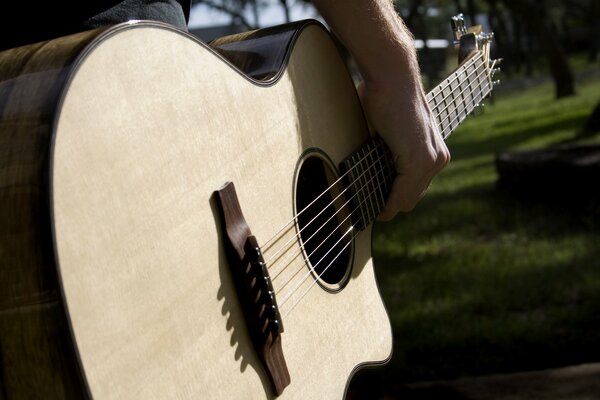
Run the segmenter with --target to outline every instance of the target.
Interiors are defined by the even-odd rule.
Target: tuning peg
[[[485,110],[485,104],[483,103],[478,103],[473,110],[471,114],[473,116],[479,116],[484,114]]]
[[[501,68],[497,67],[499,68],[493,68],[491,71],[491,75],[492,77],[497,73],[501,72]]]
[[[503,58],[497,58],[499,59],[490,60],[489,63],[494,66],[497,67],[501,66],[504,60]]]
[[[500,84],[500,80],[494,80],[496,81],[492,81],[493,88],[494,87],[495,87],[499,85]]]
[[[489,33],[482,33],[478,35],[477,34],[477,39],[479,46],[490,43],[493,39],[494,35],[493,31]]]
[[[454,35],[455,41],[459,41],[460,37],[467,32],[464,21],[464,17],[462,13],[459,14],[451,18],[451,25]]]

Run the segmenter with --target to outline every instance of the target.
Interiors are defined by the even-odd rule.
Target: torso
[[[132,19],[162,21],[186,30],[190,7],[190,0],[161,0],[157,1],[137,0],[98,0],[87,2],[74,2],[66,0],[53,1],[35,0],[26,2],[14,0],[4,6],[4,10],[0,15],[0,51],[47,40],[83,31],[105,25],[112,25]],[[19,25],[15,26],[15,21],[19,21]]]

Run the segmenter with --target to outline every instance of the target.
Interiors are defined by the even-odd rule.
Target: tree
[[[254,29],[260,27],[260,13],[261,9],[273,3],[277,3],[281,5],[285,18],[286,23],[291,21],[290,12],[291,5],[288,0],[192,0],[192,4],[203,4],[214,9],[230,15],[232,19],[232,23],[236,23],[242,25],[248,29]],[[245,15],[245,11],[248,7],[251,9],[253,22],[251,23]]]
[[[569,65],[565,51],[557,35],[558,30],[552,20],[546,13],[548,0],[488,0],[489,4],[496,5],[499,1],[512,11],[515,16],[519,17],[521,22],[525,24],[530,30],[529,34],[533,36],[545,55],[554,81],[556,98],[559,98],[575,94],[575,86],[573,73]]]

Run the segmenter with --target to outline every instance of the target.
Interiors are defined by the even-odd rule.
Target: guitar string
[[[283,306],[300,287],[309,276],[313,273],[310,272],[317,267],[348,233],[354,229],[353,224],[329,250],[311,269],[300,281],[286,296],[280,303],[280,307]],[[317,277],[286,313],[285,316],[289,315],[289,312],[305,297],[308,292],[336,260],[342,254],[359,232],[357,231],[348,242]],[[290,282],[304,266],[303,264],[302,267],[292,275],[292,279],[285,283],[281,288],[287,286]],[[343,224],[348,217],[345,218],[338,226],[334,228],[334,232],[341,228]],[[359,207],[356,207],[350,214],[354,213]],[[325,240],[327,240],[331,235],[330,233]],[[375,188],[370,194],[371,194],[377,190]],[[476,95],[481,97],[481,92]],[[482,74],[478,74],[478,78],[481,77]],[[364,187],[368,186],[368,183],[362,186]],[[366,198],[360,203],[362,204],[366,199]],[[456,116],[460,118],[460,115]],[[358,219],[362,219],[362,216]]]
[[[297,217],[311,206],[321,197],[326,193],[327,193],[343,178],[362,161],[371,155],[372,152],[383,143],[379,142],[351,168],[311,202],[305,207],[291,220],[286,224],[262,246],[264,252],[274,245],[274,239],[277,239],[293,227],[295,222],[297,222]],[[462,67],[460,72],[455,72],[453,78],[448,80],[445,86],[433,97],[434,99],[454,82],[459,79],[459,75],[465,70],[467,70],[476,63],[479,57],[473,56],[471,60]],[[266,262],[268,264],[273,257],[284,249],[291,243],[298,238],[300,232],[298,232],[295,237],[291,238],[278,249]],[[479,67],[477,67],[464,79],[468,80],[474,73],[478,72]],[[447,99],[455,94],[451,92],[449,94],[444,96],[441,101],[445,102]],[[444,112],[448,109],[449,105],[440,111]],[[481,74],[478,74],[476,78],[479,80]],[[461,95],[467,89],[463,89],[460,93]],[[330,205],[337,200],[337,198],[332,201]],[[438,119],[440,114],[438,110]],[[311,221],[306,225],[308,226],[312,221]],[[377,161],[381,160],[380,156]],[[448,117],[451,115],[448,112]],[[358,178],[362,177],[363,173]],[[439,107],[435,106],[434,109]],[[444,84],[444,81],[440,86]]]
[[[311,275],[311,271],[315,270],[327,256],[337,245],[347,233],[347,232],[331,246],[331,247],[317,262],[312,265],[307,273],[300,280],[294,289],[290,291],[286,297],[286,299],[291,296],[304,281]],[[281,293],[284,288],[295,279],[296,275],[305,268],[305,263],[301,263],[299,267],[284,284],[280,286],[276,294]],[[346,221],[354,212],[360,208],[360,204],[352,210],[347,217],[336,226],[332,230],[328,237],[329,238],[332,234],[341,229]],[[363,221],[362,215],[356,221]],[[305,258],[309,258],[316,250]],[[337,259],[338,255],[331,261],[333,262]],[[369,195],[376,191],[375,189],[369,193]],[[354,224],[349,227],[354,229]],[[388,174],[388,178],[392,176],[392,174]],[[317,279],[318,280],[322,274],[320,274]],[[323,242],[318,245],[320,246],[325,242]],[[286,300],[284,299],[282,305]],[[291,262],[287,265],[291,265]]]
[[[441,93],[449,87],[451,88],[452,83],[458,79],[463,70],[467,70],[480,58],[475,55],[459,69],[459,71],[454,71],[452,79],[448,79],[442,82],[438,87]],[[273,245],[273,241],[278,238],[281,233],[290,229],[296,221],[295,218],[291,220],[262,245],[263,249],[268,249]],[[306,209],[312,205],[319,198],[330,190],[326,189],[301,211],[296,215],[299,215]],[[349,173],[356,166],[354,166],[350,169],[335,182],[330,186],[332,187],[335,185]],[[451,92],[444,96],[441,101],[445,101],[453,94]],[[438,88],[435,88],[429,93],[431,94]],[[447,107],[441,111],[446,111],[448,107]],[[368,155],[365,155],[364,159]],[[434,98],[438,95],[436,94]],[[445,86],[441,87],[445,84]]]
[[[344,251],[350,243],[347,243],[339,253],[313,282],[302,296],[297,300],[300,301],[307,294],[310,289]],[[368,199],[366,197],[358,207],[357,207],[340,223],[338,227],[333,228],[333,230],[315,250],[310,254],[312,255],[333,233],[339,229],[352,214],[357,209]],[[296,286],[286,297],[281,304],[282,305],[297,291],[302,284],[311,274],[310,270],[300,281]],[[349,231],[347,231],[323,256],[312,268],[314,270],[329,254],[338,244]],[[298,270],[296,270],[288,281],[281,286],[279,292],[291,282],[304,267],[304,263]],[[301,252],[293,256],[289,261],[290,264]],[[375,178],[373,177],[362,187],[366,187]],[[378,189],[374,188],[369,195],[369,196]],[[357,235],[355,234],[351,240]],[[294,308],[295,304],[291,307]],[[346,206],[347,202],[344,206]]]
[[[282,319],[287,318],[291,312],[304,298],[308,293],[313,286],[317,283],[320,278],[333,263],[333,260],[320,275],[315,279],[313,281],[310,285],[301,295],[290,307],[282,316]],[[357,231],[350,239],[348,242],[336,257],[339,257],[342,253],[354,239],[358,233]],[[350,230],[347,232],[351,232],[351,228]]]
[[[309,238],[303,241],[300,241],[298,250],[285,260],[284,264],[278,271],[274,273],[272,280],[275,280],[290,264],[294,260],[301,254],[305,247],[327,224],[347,207],[358,194],[358,190],[354,195],[347,199],[345,203],[341,205],[337,211],[333,214],[313,232]],[[333,231],[323,239],[307,257],[312,256],[314,252],[318,250],[329,238],[347,219],[351,217],[353,212],[360,208],[367,199],[366,196],[357,207],[349,213],[349,214],[340,224],[340,226],[334,227]],[[270,265],[270,269],[274,269],[276,261]],[[376,177],[372,177],[368,183],[372,181]],[[297,243],[297,241],[292,240],[291,243]],[[287,249],[286,252],[280,253],[283,255],[287,253]],[[363,191],[364,186],[359,190]]]
[[[301,241],[298,250],[291,257],[287,258],[283,267],[273,275],[272,280],[273,282],[291,263],[291,262],[299,256],[305,248],[305,247],[315,236],[322,229],[335,217],[349,207],[353,199],[360,193],[365,194],[364,188],[365,188],[376,179],[379,180],[378,176],[373,176],[343,204],[339,208],[336,212],[329,217],[324,223],[320,225],[314,233],[305,241]],[[379,190],[379,188],[373,186],[373,190],[367,193],[361,202],[356,205],[354,209],[349,211],[347,216],[323,239],[307,257],[309,258],[339,229],[343,226],[347,219],[351,217],[356,211],[360,209],[367,200],[371,200],[371,196]],[[381,177],[387,180],[393,176],[394,172],[393,172]],[[269,268],[274,269],[275,265],[274,263]],[[290,282],[286,282],[282,287],[286,285]]]
[[[442,131],[442,135],[444,139],[448,138],[455,128],[454,123],[458,118],[458,122],[456,127],[466,118],[469,113],[473,111],[472,109],[468,114],[458,113]],[[482,95],[483,91],[478,91],[473,99],[474,101],[477,97],[477,100],[472,102],[478,105],[481,100],[485,97]],[[475,78],[478,79],[485,74],[485,70]],[[445,133],[447,128],[449,129],[446,135]]]
[[[471,90],[471,96],[473,92],[470,84],[469,86],[463,89],[453,98],[451,103],[447,104],[444,108],[438,111],[437,108],[440,107],[436,104],[433,109],[435,111],[438,113],[437,116],[441,125],[442,125],[443,119],[450,118],[452,113],[448,112],[446,117],[441,117],[442,113],[446,112],[453,103],[455,103],[455,99],[460,95],[464,98],[463,94],[469,89]],[[479,79],[487,72],[484,64],[480,64],[464,78],[468,81],[475,72],[476,74],[475,79],[477,80],[477,84],[480,88],[481,86]],[[449,135],[445,135],[446,128],[450,128],[450,134],[454,129],[453,124],[457,117],[450,121],[450,124],[443,128],[441,132],[444,139],[446,139]],[[451,93],[440,100],[440,103],[445,101],[448,97],[455,95],[451,92]],[[432,98],[432,100],[436,101],[435,98],[438,94],[442,93],[447,87],[446,87]],[[462,110],[458,110],[457,115],[458,116],[462,115]],[[478,91],[475,95],[480,95],[482,91]],[[472,64],[476,64],[474,63],[478,60],[474,60]],[[483,67],[483,71],[479,70]],[[454,104],[455,108],[456,111],[456,104]],[[482,100],[480,98],[478,101]],[[469,114],[467,113],[465,116]]]
[[[299,280],[297,285],[293,288],[279,304],[279,307],[283,306],[299,288],[312,274],[321,263],[336,247],[344,238],[347,234],[356,229],[352,223],[348,229],[329,249],[316,263],[313,263],[308,272]],[[322,276],[344,251],[354,238],[355,234],[348,242],[323,270],[317,277],[311,285],[311,286],[319,280]],[[292,275],[292,279],[288,280],[275,295],[281,293],[281,289],[289,284],[300,270],[304,269],[304,264],[303,262],[299,269]],[[334,232],[341,228],[342,228],[345,219],[332,230]],[[348,214],[351,215],[361,207],[357,206]],[[357,220],[363,222],[363,217],[361,214]],[[369,193],[369,196],[376,191],[376,189]]]
[[[325,223],[320,226],[317,230],[310,238],[303,242],[298,243],[300,247],[297,252],[290,257],[288,257],[285,264],[277,273],[273,275],[272,282],[285,270],[289,267],[292,263],[305,249],[306,244],[313,238],[316,233],[325,227],[325,226],[329,221],[347,208],[353,199],[360,192],[364,193],[364,188],[370,185],[374,179],[381,180],[380,179],[390,182],[393,177],[394,171],[390,171],[387,176],[374,176],[369,179],[364,186],[339,208],[336,213],[329,218]],[[372,194],[377,192],[381,193],[379,186],[374,186],[373,184],[372,189],[354,209],[349,211],[347,216],[343,220],[339,222],[338,226],[334,227],[331,231],[307,256],[309,258],[337,231],[345,224],[348,219],[352,217],[355,212],[363,207],[363,203],[371,199]],[[301,268],[295,271],[288,280],[280,287],[280,291],[292,281],[295,277],[304,267],[304,263],[302,263]]]
[[[470,68],[474,64],[478,61],[481,61],[481,58],[476,54],[466,62],[460,67],[456,70],[447,78],[438,85],[431,90],[425,97],[433,96],[428,100],[432,100],[433,98],[441,93],[451,85],[454,81],[458,79],[459,75]],[[453,93],[449,93],[443,100],[444,100]],[[438,93],[434,95],[432,94],[439,89]],[[446,82],[446,85],[442,87]]]
[[[291,312],[300,302],[307,295],[310,290],[318,281],[327,270],[333,263],[345,250],[353,241],[356,236],[358,235],[359,231],[355,231],[354,235],[349,239],[347,243],[340,251],[336,256],[318,276],[312,282],[309,286],[301,295],[290,307],[282,316],[282,319],[287,317]],[[294,290],[290,295],[285,298],[286,302],[291,298],[291,294],[298,290],[300,286],[304,281],[304,279]],[[344,235],[344,236],[348,233],[353,231],[353,225]]]
[[[282,319],[287,317],[290,313],[303,298],[307,295],[309,290],[319,281],[323,275],[333,264],[352,242],[358,233],[358,230],[347,242],[338,253],[316,278],[312,280],[312,281],[308,287],[300,296],[285,313],[282,317]],[[290,300],[292,295],[299,290],[302,285],[311,274],[311,270],[305,276],[283,300],[279,306],[280,312],[282,307]],[[350,232],[354,231],[354,226],[351,226],[342,236],[336,243],[336,245]],[[328,251],[331,251],[335,248],[333,247]]]
[[[323,207],[321,211],[306,224],[303,228],[298,231],[296,235],[292,237],[287,241],[264,262],[268,264],[279,254],[283,255],[286,252],[282,250],[292,245],[304,230],[306,228],[314,222],[325,210],[331,206],[342,196],[349,190],[350,190],[350,186],[348,186],[339,193],[330,203]],[[357,180],[361,178],[369,172],[372,168],[376,169],[375,163],[371,163],[364,172],[360,174],[357,178]],[[350,198],[350,200],[361,190],[363,190],[364,186],[363,187],[359,187],[355,195]],[[378,171],[375,171],[375,175],[370,179],[368,183],[372,181],[377,175]],[[331,185],[327,190],[327,192],[331,190],[335,185]],[[363,157],[361,161],[365,159],[367,157]],[[373,152],[370,150],[369,154]],[[378,147],[379,143],[375,146]],[[358,166],[358,162],[357,164],[354,166]],[[326,224],[329,220],[325,222]],[[306,210],[306,207],[303,209]]]
[[[363,161],[370,153],[374,151],[379,147],[383,146],[383,142],[378,142],[369,152],[369,153],[362,158],[358,160],[358,162],[350,168],[327,188],[314,199],[298,213],[296,214],[294,218],[289,221],[261,246],[264,252],[272,247],[274,240],[279,238],[280,234],[287,232],[291,228],[293,227],[295,222],[297,221],[297,217],[307,210],[310,207],[320,198],[327,193],[329,193],[332,188],[339,183],[349,174],[350,174],[353,169],[357,167],[359,163]]]
[[[468,112],[462,112],[468,109],[466,106],[463,110],[456,110],[456,114],[452,120],[449,120],[449,123],[443,128],[441,132],[444,139],[448,138],[455,128],[459,125],[462,120],[460,120],[461,116],[464,120],[468,114],[469,115],[472,109]],[[477,79],[478,86],[481,88],[481,83],[479,79],[486,74],[485,65],[480,65],[472,72],[467,76],[467,80],[472,74],[477,72],[475,79]],[[478,90],[474,96],[471,90],[471,100],[468,104],[472,103],[474,107],[478,105],[480,101],[484,98],[483,94],[483,90]],[[449,113],[442,119],[449,119],[453,113]],[[446,106],[441,112],[446,112],[449,106]],[[441,115],[439,113],[438,118],[442,121]],[[458,118],[459,120],[458,124],[454,124]],[[464,91],[463,91],[458,94],[463,95]],[[480,71],[480,68],[483,68],[483,71]]]
[[[353,238],[358,234],[358,230],[340,251],[323,270],[312,283],[285,314],[285,316],[289,315],[289,314],[302,299],[306,296],[309,291],[322,276],[330,267],[335,261],[345,250],[352,242]],[[346,232],[326,253],[313,267],[313,269],[324,260],[327,256],[348,233],[352,232],[354,228],[352,225]],[[296,286],[286,297],[281,303],[282,307],[291,297],[291,295],[297,291],[305,280],[311,275],[310,270],[301,281]],[[453,124],[456,119],[462,117],[458,113],[455,118],[451,121],[450,126],[450,130],[454,130]],[[372,177],[360,190],[369,185],[369,183],[376,177]],[[479,68],[476,68],[475,71],[471,72],[469,76],[477,72]],[[363,161],[372,151],[371,149],[367,156],[363,157]],[[334,231],[340,228],[342,224],[334,229]],[[361,203],[362,204],[367,198],[366,196]],[[295,277],[298,271],[292,275]],[[349,214],[351,215],[358,207]],[[331,234],[327,236],[326,241],[331,235]],[[340,210],[337,211],[336,214],[340,212]],[[347,218],[341,223],[343,224]],[[285,286],[290,282],[286,282]],[[370,192],[373,193],[376,189]],[[481,96],[479,92],[477,95]],[[359,218],[362,219],[362,216]],[[364,173],[360,175],[364,175]],[[310,204],[314,204],[314,202]],[[478,76],[479,79],[479,73]]]
[[[459,75],[465,70],[467,70],[479,59],[475,54],[471,59],[462,66],[459,71],[454,71],[452,79],[448,79],[442,82],[438,87],[441,93],[449,87],[451,88],[452,83],[459,79]],[[295,218],[291,220],[262,245],[263,249],[267,249],[271,247],[273,243],[272,242],[279,237],[280,233],[289,230],[295,221]],[[317,200],[326,193],[328,193],[331,187],[335,185],[349,173],[356,165],[350,169],[328,188],[324,191],[302,210],[296,215],[300,215],[303,211],[309,207]],[[451,92],[443,97],[441,101],[446,101],[453,93]],[[431,94],[438,88],[435,88],[429,93]],[[370,153],[363,157],[360,161],[367,157]],[[448,106],[442,110],[443,111],[447,111]],[[437,94],[433,96],[435,100]],[[467,78],[469,78],[471,74],[468,75]],[[445,84],[445,86],[441,87]]]
[[[269,265],[271,260],[281,252],[286,253],[282,251],[287,248],[296,241],[299,237],[302,230],[308,227],[326,208],[330,206],[343,194],[349,189],[349,187],[345,189],[334,199],[325,207],[294,236],[289,239],[272,255],[269,258],[266,262],[267,265]],[[307,206],[300,212],[306,211],[315,201],[323,195],[328,192],[338,183],[340,179],[337,179],[335,183],[330,186],[314,200]],[[479,78],[483,75],[479,73],[479,67],[476,67],[473,71],[469,73],[465,79],[468,80],[474,73],[478,73],[477,74],[476,78],[479,83]],[[376,146],[363,157],[360,159],[359,163],[369,156],[373,151],[376,148],[381,144],[379,142]],[[460,112],[456,117],[451,120],[450,124],[450,130],[454,129],[453,124],[457,117],[460,118]],[[365,170],[358,178],[360,178],[365,175],[374,164],[373,164]],[[278,236],[278,234],[288,230],[290,229],[281,228],[278,233],[272,238],[268,242],[272,240],[273,238]],[[297,216],[285,225],[287,226],[296,221]],[[449,82],[446,87],[450,86],[452,81],[458,79],[458,76],[457,76]],[[451,93],[445,97],[441,100],[444,101],[450,96],[454,94]],[[473,64],[477,61],[477,57],[472,57],[475,59],[470,62]],[[442,112],[447,110],[448,106],[442,110]],[[375,161],[381,161],[381,156]],[[451,113],[448,113],[448,116],[443,119],[450,117]],[[472,65],[467,66],[465,65],[466,70]],[[444,128],[442,131],[442,135],[444,138],[448,136],[443,136]],[[356,167],[358,163],[352,167],[352,168]],[[465,90],[461,91],[461,95],[462,94]],[[486,73],[484,69],[483,74]],[[444,89],[439,92],[442,93]]]

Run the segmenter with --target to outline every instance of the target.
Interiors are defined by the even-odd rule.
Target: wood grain
[[[72,63],[85,45],[101,31],[92,31],[0,53],[0,393],[7,398],[81,398],[84,394],[79,375],[77,363],[60,292],[54,260],[49,212],[48,173],[48,157],[53,119],[60,92]]]
[[[9,252],[24,265],[12,285],[12,299],[19,297],[21,281],[31,281],[24,295],[29,303],[41,293],[51,293],[48,303],[66,307],[68,321],[35,322],[37,327],[47,324],[64,336],[69,322],[89,391],[94,398],[273,398],[269,384],[250,342],[227,266],[213,192],[229,181],[234,182],[247,223],[262,244],[293,218],[294,186],[298,160],[309,148],[321,148],[336,164],[366,141],[368,133],[354,87],[328,34],[318,24],[305,27],[297,38],[285,72],[269,86],[252,82],[206,47],[185,34],[162,25],[142,23],[105,34],[81,55],[78,64],[66,74],[58,69],[55,87],[62,90],[58,104],[55,91],[43,104],[59,105],[39,121],[35,116],[28,145],[16,145],[10,128],[4,128],[0,140],[9,140],[11,147],[28,148],[17,156],[4,156],[1,160],[32,159],[32,165],[18,165],[20,171],[31,170],[34,178],[12,173],[12,160],[3,163],[2,211],[7,223],[2,246],[20,229]],[[352,278],[339,293],[330,293],[302,278],[310,273],[302,257],[290,257],[300,249],[293,239],[285,263],[270,266],[286,329],[281,342],[292,381],[280,398],[341,398],[351,373],[362,363],[383,363],[391,354],[390,324],[377,289],[371,259],[370,227],[356,238]],[[5,344],[8,331],[17,324],[4,313],[2,321],[2,357],[10,353]],[[297,233],[291,228],[269,249],[262,249],[266,258]],[[18,221],[12,220],[10,208],[24,202],[29,205]],[[3,360],[3,376],[9,376],[12,365]],[[21,307],[3,298],[4,310]],[[48,133],[54,134],[54,144],[48,157]],[[12,265],[2,267],[2,273],[12,279]],[[42,211],[51,190],[50,213]],[[48,329],[36,328],[47,341]],[[65,315],[56,310],[48,315]],[[45,387],[52,376],[38,386]]]

